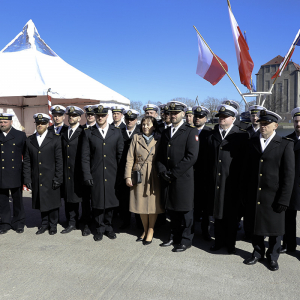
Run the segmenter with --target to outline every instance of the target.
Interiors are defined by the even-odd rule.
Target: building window
[[[276,71],[276,65],[272,65],[271,70],[272,73],[275,73]]]
[[[266,66],[265,69],[265,73],[270,73],[270,66]]]

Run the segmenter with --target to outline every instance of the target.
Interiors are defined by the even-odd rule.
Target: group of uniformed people
[[[160,106],[161,120],[154,133],[158,142],[154,161],[160,184],[160,198],[166,211],[158,222],[167,217],[172,221],[169,239],[162,243],[162,247],[173,246],[173,252],[181,252],[191,247],[194,234],[194,222],[201,220],[202,237],[210,242],[210,216],[214,216],[214,231],[215,241],[209,250],[216,251],[225,246],[229,254],[236,253],[235,243],[239,222],[242,216],[246,237],[252,239],[253,253],[244,263],[251,266],[266,257],[270,270],[278,270],[279,253],[296,250],[296,214],[300,207],[299,192],[300,108],[295,108],[292,113],[295,131],[287,137],[280,137],[276,132],[281,116],[258,105],[251,106],[249,125],[236,120],[239,107],[235,101],[227,100],[217,107],[219,122],[213,129],[205,125],[209,111],[206,107],[199,105],[189,108],[181,102],[173,101]],[[124,174],[127,155],[133,136],[142,132],[137,124],[138,112],[132,109],[126,110],[120,106],[109,107],[101,104],[84,106],[84,110],[76,106],[65,107],[58,105],[51,107],[54,125],[49,126],[50,115],[38,113],[33,116],[37,131],[26,139],[25,133],[12,128],[12,114],[0,113],[0,143],[1,147],[0,190],[0,235],[12,229],[19,233],[24,232],[25,216],[22,198],[22,184],[32,190],[32,208],[40,210],[42,222],[36,234],[44,234],[48,229],[51,236],[57,233],[58,215],[61,199],[64,198],[67,227],[60,233],[67,234],[77,228],[81,209],[82,236],[91,235],[91,227],[95,226],[94,241],[101,241],[104,235],[111,239],[117,238],[112,225],[113,213],[116,207],[123,222],[122,230],[130,225],[131,215],[129,208],[131,182]],[[147,116],[158,117],[159,107],[148,103],[143,108]],[[13,215],[12,219],[9,204],[9,190],[13,201]],[[107,123],[110,108],[115,121],[111,124]],[[269,248],[265,251],[264,236],[269,236]],[[82,114],[86,114],[86,124],[81,127],[80,122]],[[68,119],[69,126],[64,124],[65,115]],[[137,215],[137,223],[141,221]],[[186,122],[182,119],[187,116]]]

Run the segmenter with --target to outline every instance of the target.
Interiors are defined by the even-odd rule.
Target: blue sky
[[[64,60],[78,69],[133,101],[159,101],[164,103],[175,97],[185,97],[193,99],[198,95],[200,103],[209,96],[219,98],[226,97],[240,102],[241,98],[229,79],[225,77],[215,86],[196,75],[197,55],[197,39],[194,24],[215,53],[228,64],[229,73],[243,93],[247,89],[240,84],[237,63],[226,0],[151,0],[92,0],[82,1],[72,0],[28,1],[1,1],[0,20],[0,45],[1,49],[19,33],[28,20],[32,19],[45,42]],[[297,15],[300,7],[300,1],[296,0],[254,0],[250,1],[238,0],[231,0],[232,11],[242,31],[246,30],[250,53],[255,65],[253,75],[258,72],[260,66],[278,55],[285,55],[300,27]],[[294,51],[292,60],[300,64],[300,47]]]

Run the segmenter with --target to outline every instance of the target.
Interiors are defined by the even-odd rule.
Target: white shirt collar
[[[172,124],[171,122],[169,125],[165,123],[167,122],[164,122],[164,125],[165,129],[173,125]]]
[[[224,131],[226,131],[224,138],[222,135],[222,131],[225,130],[221,128],[221,126],[219,126],[219,130],[222,140],[225,138],[232,128],[233,128],[234,124],[232,124],[229,128]]]
[[[126,130],[128,137],[131,137],[133,132],[136,128],[136,124],[135,126],[132,130],[128,130],[127,126],[126,125]],[[131,132],[131,135],[129,135],[129,132]]]
[[[79,121],[74,128],[69,128],[71,127],[69,125],[68,130],[68,136],[70,139],[72,136],[79,126],[79,124],[80,126]],[[71,129],[73,130],[73,131],[70,137],[69,137],[69,133]]]
[[[40,147],[43,142],[48,132],[48,129],[46,129],[46,130],[41,136],[37,131],[36,134],[37,141],[38,143]]]
[[[261,149],[263,153],[264,151],[268,145],[274,137],[276,134],[275,130],[272,135],[269,138],[265,140],[260,133],[260,137]]]
[[[255,129],[252,123],[252,127],[255,132],[256,132],[260,129],[259,125],[257,129]]]
[[[174,127],[173,124],[169,127],[171,127],[171,137],[173,137],[173,136],[182,125],[183,125],[184,121],[182,119],[181,122],[176,126],[178,127]],[[175,129],[174,131],[172,130]]]
[[[86,127],[88,128],[95,125],[96,123],[95,121],[94,123],[90,125],[86,123]]]
[[[103,138],[104,139],[105,139],[107,132],[109,128],[109,126],[108,121],[105,128],[100,128],[100,127],[96,122],[96,125],[99,131]],[[104,134],[103,132],[104,130]]]

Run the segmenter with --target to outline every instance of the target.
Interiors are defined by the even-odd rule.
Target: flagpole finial
[[[231,7],[230,2],[231,1],[227,0],[228,6],[231,11]]]

